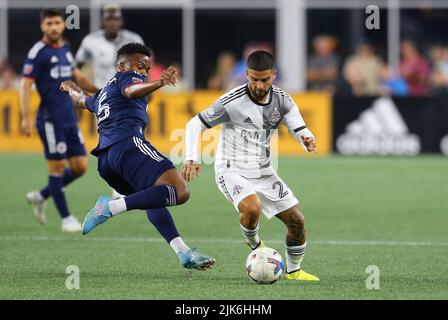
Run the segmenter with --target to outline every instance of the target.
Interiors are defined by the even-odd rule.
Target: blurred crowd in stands
[[[312,41],[312,54],[308,57],[306,74],[307,90],[312,91],[323,91],[337,95],[366,96],[386,95],[401,96],[419,96],[448,94],[448,45],[435,44],[427,48],[419,48],[417,44],[410,40],[403,40],[400,46],[400,65],[395,71],[377,54],[375,46],[367,41],[360,43],[352,54],[345,57],[340,57],[337,38],[323,34],[315,37]],[[264,50],[274,53],[272,44],[265,42],[251,42],[244,49],[239,60],[235,53],[231,51],[224,51],[217,57],[215,67],[205,82],[208,89],[225,91],[245,82],[246,59],[254,50]],[[18,89],[20,76],[7,61],[0,59],[0,90],[11,89]],[[154,64],[151,77],[156,80],[165,66]],[[170,91],[183,91],[188,85],[181,79],[179,85],[175,88],[171,88]],[[182,72],[180,64],[175,64],[181,78]],[[281,74],[279,74],[275,83],[281,86]]]
[[[337,39],[328,35],[319,35],[312,40],[312,54],[308,57],[306,74],[307,90],[312,91],[322,91],[338,95],[363,96],[391,95],[396,96],[419,96],[448,94],[448,45],[433,45],[423,53],[413,41],[405,40],[400,44],[400,64],[395,71],[377,54],[374,46],[366,41],[359,44],[355,52],[344,59],[338,54],[338,48]],[[244,50],[241,61],[236,61],[235,55],[231,52],[223,52],[218,57],[215,71],[208,80],[208,89],[227,90],[243,82],[245,73],[244,60],[252,51],[261,49],[273,52],[273,48],[265,43],[250,43]],[[281,77],[278,82],[281,87]]]

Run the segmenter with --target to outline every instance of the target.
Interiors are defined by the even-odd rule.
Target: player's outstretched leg
[[[189,196],[188,190],[184,181],[180,182],[171,177],[176,175],[182,180],[176,169],[170,169],[161,175],[154,186],[148,188],[129,195],[121,199],[113,200],[109,197],[103,195],[99,197],[94,207],[90,210],[85,219],[83,226],[83,234],[89,233],[92,229],[106,221],[111,217],[121,213],[137,209],[144,210],[162,208],[181,204],[187,201]]]
[[[305,253],[306,245],[306,233],[304,225],[304,217],[296,205],[295,206],[276,215],[287,227],[286,246],[286,250],[285,254],[286,258],[286,279],[304,281],[319,281],[319,278],[306,272],[300,267]]]
[[[259,219],[261,212],[261,206],[260,202],[258,198],[255,194],[251,194],[240,201],[238,205],[240,224],[240,228],[242,232],[245,242],[250,248],[252,251],[258,248],[265,247],[264,243],[259,237]]]
[[[211,267],[215,263],[215,259],[213,257],[197,252],[195,246],[191,249],[188,247],[180,236],[170,213],[167,208],[161,208],[159,209],[151,209],[147,210],[147,216],[149,220],[156,228],[177,255],[182,266],[186,268],[192,268],[200,270],[204,270]]]

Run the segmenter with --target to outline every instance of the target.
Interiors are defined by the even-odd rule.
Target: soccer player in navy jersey
[[[82,175],[86,171],[87,161],[83,138],[77,124],[77,115],[70,98],[59,90],[62,81],[74,79],[84,90],[91,92],[96,92],[97,88],[83,77],[79,69],[72,67],[73,59],[69,46],[64,42],[63,35],[65,27],[65,21],[62,12],[55,8],[48,8],[41,11],[41,30],[44,37],[31,48],[25,61],[23,69],[23,76],[20,87],[20,101],[22,118],[21,123],[22,132],[27,136],[31,135],[33,124],[30,112],[30,101],[31,87],[35,84],[41,100],[37,115],[36,126],[44,147],[48,173],[48,185],[39,191],[31,191],[26,196],[27,200],[33,207],[34,214],[41,224],[46,224],[45,202],[51,195],[62,219],[62,231],[77,232],[81,231],[81,225],[74,215],[70,214],[64,193],[63,187]],[[68,161],[69,168],[66,167]]]
[[[113,200],[106,196],[100,196],[94,207],[87,215],[83,224],[83,234],[87,234],[94,228],[115,215],[135,209],[146,210],[148,218],[177,254],[182,266],[202,270],[211,267],[216,260],[212,257],[201,254],[188,247],[181,238],[170,214],[166,207],[182,204],[188,200],[189,194],[186,183],[169,159],[162,155],[145,139],[144,132],[148,122],[147,111],[147,96],[166,85],[175,85],[177,70],[172,67],[166,69],[159,80],[151,82],[145,82],[151,66],[150,52],[144,45],[137,43],[130,43],[121,47],[117,53],[117,72],[107,85],[91,97],[87,97],[82,90],[70,81],[64,81],[61,86],[61,90],[69,93],[75,105],[95,113],[98,121],[99,144],[92,152],[98,159],[98,170],[101,177],[113,188],[126,196],[121,199]]]

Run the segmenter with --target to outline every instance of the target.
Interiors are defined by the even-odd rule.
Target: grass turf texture
[[[41,155],[0,155],[2,204],[0,208],[0,299],[321,299],[448,299],[448,280],[446,269],[448,263],[447,214],[448,159],[435,156],[412,158],[365,158],[333,157],[316,159],[280,158],[279,172],[302,202],[301,207],[306,218],[308,234],[308,248],[302,268],[320,277],[321,283],[298,283],[283,279],[270,287],[252,284],[244,270],[248,247],[242,243],[236,212],[215,187],[212,167],[204,167],[200,178],[190,184],[191,200],[184,205],[170,209],[181,234],[190,246],[198,245],[202,252],[215,255],[217,264],[207,272],[191,271],[181,268],[175,255],[148,221],[143,211],[123,214],[109,221],[87,236],[61,233],[60,220],[51,200],[47,205],[48,226],[42,226],[37,223],[24,197],[27,191],[40,188],[46,182],[45,163]],[[110,194],[110,190],[97,174],[95,158],[91,158],[88,173],[65,190],[71,212],[81,220],[94,203],[99,194]],[[268,246],[275,248],[284,256],[284,226],[278,219],[268,221],[263,217],[261,223],[261,236]],[[71,264],[80,268],[80,290],[69,290],[65,288],[66,268]],[[365,284],[368,275],[365,271],[368,265],[377,265],[380,270],[380,290],[367,290]]]

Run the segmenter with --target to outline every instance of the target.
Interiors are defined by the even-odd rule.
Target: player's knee
[[[182,188],[176,189],[177,195],[177,204],[182,204],[188,201],[189,197],[190,197],[190,193],[188,189],[189,188],[183,187]]]
[[[83,175],[87,170],[87,163],[72,168],[72,173],[77,177],[79,177]]]
[[[82,160],[75,161],[70,163],[70,167],[73,174],[74,175],[77,177],[81,176],[87,171],[88,163],[87,159],[80,159]]]
[[[249,223],[255,223],[258,221],[261,211],[261,205],[259,201],[250,201],[252,202],[244,203],[240,204],[239,208],[241,213],[248,222]]]

